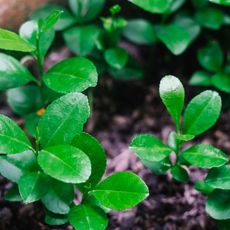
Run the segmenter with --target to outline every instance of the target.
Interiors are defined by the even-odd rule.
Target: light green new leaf
[[[19,128],[19,126],[10,119],[4,115],[0,115],[0,154],[11,154],[20,153],[30,149],[32,149],[31,144],[24,132]]]
[[[42,198],[42,202],[45,207],[50,211],[56,214],[68,214],[70,210],[70,206],[72,203],[74,199],[74,190],[73,185],[60,182],[61,181],[52,180],[51,184],[47,192]]]
[[[0,54],[0,90],[4,90],[12,88],[15,88],[25,84],[31,81],[36,81],[32,74],[28,71],[26,67],[22,65],[19,61],[12,57],[8,55],[1,53]]]
[[[28,204],[39,200],[43,197],[48,190],[50,182],[50,178],[48,176],[41,172],[35,172],[31,173],[28,173],[22,176],[19,181],[18,183],[19,189],[19,191],[24,203]]]
[[[112,175],[107,178],[96,186],[92,192],[92,193],[99,201],[103,206],[116,210],[123,210],[128,209],[133,207],[145,199],[149,194],[148,189],[142,179],[135,174],[130,172],[121,172]]]
[[[218,73],[214,75],[211,80],[213,85],[218,89],[224,92],[229,93],[230,93],[230,73]]]
[[[116,69],[121,69],[127,64],[128,60],[128,54],[126,50],[122,48],[110,48],[112,49],[107,49],[104,53],[104,57],[106,62],[112,67]]]
[[[209,172],[207,178],[205,180],[206,184],[212,187],[213,188],[217,188],[226,190],[230,190],[230,166],[228,165],[226,165],[219,168],[213,169]]]
[[[172,166],[171,173],[174,179],[180,182],[188,182],[189,178],[189,174],[188,174],[187,170],[182,167],[178,165],[175,165],[173,168]]]
[[[135,19],[129,20],[127,24],[123,30],[123,36],[129,40],[137,44],[144,45],[148,45],[153,44],[156,40],[156,36],[153,25],[148,21],[140,18],[141,19]]]
[[[27,52],[31,52],[35,51],[35,47],[31,45],[24,40],[15,33],[7,30],[3,29],[0,28],[0,49],[10,50],[15,51]]]
[[[86,181],[89,177],[91,173],[91,166],[90,161],[87,155],[79,149],[72,146],[64,145],[59,145],[50,147],[40,151],[38,157],[38,163],[45,173],[50,176],[54,178],[63,182],[70,183],[81,183]]]
[[[211,2],[222,5],[230,6],[230,0],[208,0]]]
[[[140,0],[128,0],[131,2],[141,8],[152,13],[157,13],[161,14],[169,10],[170,6],[172,2],[172,0]]]
[[[195,145],[182,152],[182,157],[191,164],[203,168],[208,168],[219,167],[227,163],[228,162],[228,158],[227,155],[218,149],[210,145],[202,144],[198,145]]]
[[[93,187],[100,181],[105,172],[106,166],[106,156],[102,146],[97,139],[96,139],[92,136],[86,133],[82,133],[77,135],[76,135],[71,144],[72,145],[77,148],[81,150],[89,157],[91,164],[91,175],[87,181],[87,182],[81,185],[81,187],[85,188],[90,190]]]
[[[100,32],[100,28],[98,26],[94,25],[86,25],[82,26],[79,26],[71,28],[70,29],[65,31],[64,34],[64,38],[67,45],[73,53],[74,52],[76,55],[81,56],[85,56],[89,54],[90,54],[94,47],[95,47],[96,41]]]
[[[185,110],[183,128],[183,133],[186,134],[190,134],[195,136],[204,132],[214,125],[216,122],[220,114],[221,108],[222,102],[221,104],[221,99],[218,93],[214,91],[213,91],[208,90],[201,93],[192,99]]]
[[[53,213],[47,210],[45,210],[45,223],[49,225],[55,225],[55,226],[59,225],[63,225],[67,223],[68,223],[68,216],[66,215],[62,215]]]
[[[187,48],[191,42],[192,41],[192,37],[190,37],[190,33],[187,31],[182,27],[175,24],[171,24],[169,25],[161,26],[157,26],[156,28],[156,32],[157,36],[161,42],[163,42],[168,49],[175,55],[179,55],[183,53]]]
[[[182,110],[183,110],[184,104],[185,93],[184,88],[182,84],[179,79],[171,75],[168,75],[163,78],[160,83],[159,89],[161,98],[168,111],[172,117],[176,125],[177,129],[179,129],[180,125],[180,118]]]
[[[37,163],[35,155],[31,150],[16,154],[12,154],[8,155],[0,156],[0,173],[6,178],[12,181],[17,183],[19,181],[20,177],[26,174],[31,171],[33,171],[37,169]]]
[[[216,190],[210,194],[206,203],[206,212],[213,218],[219,220],[226,220],[230,218],[230,191],[218,190]]]
[[[96,206],[92,206],[88,204],[80,204],[82,205],[75,206],[72,208],[69,214],[68,218],[70,223],[75,229],[80,230],[105,230],[108,224],[108,219],[104,211],[98,207]]]
[[[163,144],[161,140],[157,138],[152,135],[146,134],[142,134],[137,136],[131,141],[130,148],[137,154],[140,159],[150,161],[160,161],[167,157],[172,151],[173,150],[169,147]]]
[[[215,72],[220,70],[223,63],[223,59],[224,59],[223,53],[218,43],[216,42],[211,42],[204,47],[198,50],[198,60],[201,66],[209,71],[215,71]]]
[[[7,102],[11,109],[16,113],[20,115],[26,115],[36,111],[41,108],[43,107],[43,101],[42,96],[40,90],[37,86],[31,85],[26,85],[28,86],[18,87],[20,88],[11,89],[7,91]]]
[[[39,131],[40,135],[40,142],[42,147],[46,147],[54,145],[70,144],[75,136],[79,133],[82,132],[83,126],[88,118],[90,113],[90,111],[87,97],[80,93],[70,93],[56,100],[51,104],[47,108],[45,113],[40,120],[38,124]]]
[[[97,78],[98,76],[97,71],[95,66],[92,62],[85,58],[74,57],[63,61],[55,65],[45,73],[44,77],[43,75],[43,80],[48,87],[53,90],[60,93],[81,92],[85,90],[90,87],[95,87],[97,83]]]
[[[192,76],[189,82],[191,84],[189,85],[204,86],[211,86],[212,84],[212,80],[211,76],[208,72],[202,71],[196,71]]]

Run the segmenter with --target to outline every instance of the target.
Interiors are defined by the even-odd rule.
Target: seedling
[[[86,96],[80,93],[69,93],[52,102],[47,108],[36,128],[36,137],[34,146],[29,140],[26,135],[12,120],[0,114],[0,173],[15,184],[7,193],[5,198],[10,201],[22,201],[26,204],[39,201],[43,204],[46,213],[45,222],[51,225],[59,225],[70,222],[73,227],[77,229],[95,229],[102,230],[106,229],[108,222],[106,213],[112,210],[125,210],[133,207],[143,200],[148,196],[148,189],[144,182],[136,174],[129,172],[118,172],[102,180],[106,167],[106,155],[101,145],[95,138],[88,134],[83,132],[83,127],[88,118],[90,113],[88,101]],[[78,197],[75,201],[75,189],[82,193],[82,198]]]
[[[97,86],[97,73],[96,68],[92,62],[85,58],[70,58],[60,62],[53,66],[48,71],[44,72],[43,65],[45,56],[54,39],[55,33],[54,27],[62,12],[58,10],[54,11],[44,19],[28,21],[22,25],[19,31],[19,35],[8,30],[0,29],[0,48],[2,49],[29,53],[35,58],[39,72],[38,76],[34,76],[28,69],[12,56],[6,54],[0,53],[0,90],[7,90],[7,100],[9,105],[15,113],[25,117],[25,122],[27,129],[32,136],[35,136],[35,128],[38,121],[44,112],[47,105],[55,99],[66,93],[75,92],[82,92],[91,87]]]
[[[149,134],[142,134],[135,137],[130,145],[130,147],[137,155],[146,166],[156,173],[163,173],[170,172],[172,177],[179,182],[189,182],[189,166],[195,166],[207,169],[211,169],[205,181],[199,181],[194,185],[198,190],[204,193],[210,193],[206,206],[207,212],[216,219],[226,219],[230,218],[229,212],[230,204],[226,206],[226,202],[229,201],[229,191],[222,190],[230,190],[229,176],[230,171],[229,165],[226,166],[229,160],[227,155],[213,146],[206,144],[198,144],[194,145],[191,143],[190,147],[184,149],[184,144],[193,139],[197,136],[203,133],[213,126],[219,117],[221,109],[221,99],[217,92],[208,90],[201,93],[191,100],[185,109],[183,119],[183,123],[181,118],[184,105],[185,92],[182,84],[178,78],[170,75],[163,78],[160,83],[160,96],[175,125],[175,131],[171,132],[166,143],[154,136]],[[220,213],[223,208],[226,214]]]

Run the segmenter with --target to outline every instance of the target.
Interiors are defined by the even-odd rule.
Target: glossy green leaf
[[[213,218],[219,220],[226,220],[230,218],[230,191],[218,190],[216,190],[210,194],[206,203],[206,212]]]
[[[40,151],[38,157],[38,163],[45,173],[50,176],[54,178],[63,182],[70,183],[81,183],[86,181],[89,177],[91,173],[91,166],[90,161],[88,157],[85,153],[78,149],[72,146],[64,145],[58,145],[56,146],[50,147]]]
[[[202,144],[198,145],[195,145],[187,149],[182,153],[182,157],[191,164],[203,168],[208,168],[219,167],[227,163],[228,162],[228,158],[227,155],[218,149],[210,145]]]
[[[68,223],[68,219],[67,215],[63,215],[55,214],[46,210],[45,213],[45,223],[49,225],[63,225],[67,223]]]
[[[172,166],[171,173],[174,179],[180,182],[184,182],[184,183],[189,181],[189,175],[186,169],[178,165],[175,165],[173,168]]]
[[[208,0],[211,2],[222,5],[230,6],[230,1],[228,0]]]
[[[97,83],[97,76],[98,76],[96,68],[92,62],[85,58],[81,58],[75,57],[74,58],[70,58],[63,61],[55,65],[50,69],[45,74],[43,77],[43,80],[48,87],[53,90],[60,93],[81,92],[85,90],[90,87],[95,87]]]
[[[107,49],[104,53],[104,57],[106,62],[112,67],[117,69],[121,69],[127,64],[128,60],[128,54],[126,50],[122,48],[110,48],[112,49]]]
[[[28,132],[30,135],[30,136],[35,138],[36,136],[36,128],[41,117],[42,116],[37,115],[37,113],[32,113],[28,115],[25,118],[25,127]]]
[[[159,14],[166,12],[169,8],[172,1],[173,0],[144,0],[146,1],[140,0],[128,0],[131,2],[141,8],[149,12],[154,13],[161,13]]]
[[[216,8],[212,7],[206,7],[208,8],[203,8],[196,13],[195,17],[197,22],[204,27],[209,29],[216,30],[220,29],[224,21],[224,15],[222,11]]]
[[[102,10],[104,6],[105,2],[105,0],[68,0],[69,4],[72,11],[75,15],[77,22],[80,23],[87,22],[92,20],[98,16]]]
[[[58,10],[63,12],[60,16],[59,20],[58,20],[54,26],[55,30],[62,30],[66,29],[74,24],[76,20],[73,15],[70,14],[64,7],[57,5],[46,4],[38,9],[32,14],[31,19],[35,20],[42,19],[46,17],[54,10]]]
[[[209,172],[207,178],[205,180],[206,184],[212,187],[213,188],[217,188],[221,189],[230,190],[230,166],[228,165],[226,165],[219,168],[213,169]]]
[[[167,75],[169,76],[166,76],[161,80],[159,88],[161,100],[162,100],[168,111],[172,117],[176,125],[177,129],[179,129],[180,125],[180,118],[182,110],[183,110],[184,104],[185,93],[184,88],[182,84],[179,79],[171,75]]]
[[[70,93],[56,100],[50,105],[47,108],[45,113],[40,120],[38,124],[39,131],[40,135],[40,142],[42,147],[46,147],[54,145],[69,144],[71,143],[73,139],[78,133],[82,132],[83,126],[88,118],[90,113],[89,108],[88,101],[86,96],[80,93]]]
[[[31,45],[24,40],[15,33],[4,29],[0,28],[0,48],[2,49],[15,51],[28,52],[33,52],[35,49],[35,47]]]
[[[192,76],[189,82],[191,84],[189,85],[202,86],[211,86],[212,84],[211,76],[208,72],[202,71],[196,71]]]
[[[12,187],[8,190],[7,191],[4,196],[4,200],[12,202],[21,202],[22,200],[22,199],[19,192],[18,187],[17,185],[13,185],[13,187]]]
[[[201,181],[197,181],[194,186],[195,188],[195,189],[204,194],[208,194],[212,192],[213,192],[214,189],[210,186],[203,180],[199,180]]]
[[[194,135],[186,134],[176,134],[176,139],[182,141],[186,141],[184,142],[189,141],[195,138],[195,136]]]
[[[153,25],[148,21],[140,18],[141,19],[135,19],[129,20],[127,24],[123,30],[123,36],[129,40],[137,44],[144,45],[148,45],[153,44],[156,40],[156,36]]]
[[[187,48],[191,42],[192,38],[190,37],[190,33],[187,31],[182,27],[175,24],[169,24],[171,25],[161,26],[157,26],[156,28],[156,32],[157,36],[161,42],[163,42],[166,47],[175,55],[178,55],[183,53]]]
[[[167,140],[167,144],[170,148],[174,150],[175,153],[177,146],[177,140],[178,136],[176,132],[175,131],[171,131],[169,135],[168,136]]]
[[[163,144],[161,140],[151,135],[147,134],[142,134],[137,136],[131,141],[130,148],[137,154],[140,159],[150,161],[160,161],[167,157],[172,151],[173,150],[169,147]]]
[[[19,189],[19,191],[24,203],[31,203],[39,200],[44,196],[48,189],[49,188],[50,178],[43,173],[41,172],[35,172],[31,173],[28,173],[22,176],[19,181],[18,183]]]
[[[173,1],[171,2],[169,10],[168,9],[167,14],[168,12],[172,13],[178,10],[179,9],[185,4],[186,0],[176,0],[178,1]]]
[[[19,61],[12,57],[8,55],[1,53],[0,54],[0,90],[4,90],[12,88],[15,88],[25,84],[31,81],[35,81],[35,79],[32,74],[28,71],[26,67],[22,65]]]
[[[33,85],[27,85],[29,86],[25,86],[18,88],[12,89],[7,91],[7,102],[11,109],[16,113],[20,115],[26,115],[30,113],[34,112],[43,107],[43,100],[39,88]]]
[[[91,175],[86,183],[82,184],[81,186],[85,188],[90,190],[93,187],[100,181],[105,172],[106,166],[106,156],[102,146],[97,139],[96,139],[92,136],[86,133],[83,133],[76,135],[71,144],[72,145],[77,148],[81,150],[89,157],[91,164]]]
[[[192,99],[185,110],[183,128],[183,132],[186,134],[190,134],[195,136],[204,132],[214,125],[216,122],[220,114],[221,108],[221,99],[218,93],[214,91],[213,91],[208,90],[201,93]]]
[[[65,31],[64,34],[64,38],[67,45],[73,53],[74,52],[76,55],[81,56],[85,56],[91,53],[91,52],[95,46],[96,41],[100,32],[100,28],[98,26],[94,25],[85,25],[83,26],[79,26],[71,28],[70,29]]]
[[[92,193],[99,201],[103,206],[116,210],[123,210],[128,209],[133,207],[142,201],[148,196],[149,192],[147,187],[141,178],[134,174],[130,172],[122,172],[111,175],[107,178],[97,185],[92,192]]]
[[[221,49],[218,43],[214,42],[210,43],[206,46],[198,50],[198,60],[201,66],[209,71],[218,71],[220,70],[223,63],[223,54]]]
[[[88,204],[80,204],[82,205],[75,206],[72,208],[69,214],[68,218],[70,222],[70,223],[75,229],[80,230],[105,230],[108,224],[108,219],[106,215],[103,210],[96,206],[92,206]]]
[[[36,157],[33,152],[31,150],[16,154],[12,154],[8,155],[0,156],[0,173],[6,178],[12,181],[13,182],[18,182],[21,176],[22,176],[31,171],[33,171],[37,169],[37,166]]]
[[[230,93],[230,74],[226,73],[219,73],[215,74],[212,78],[212,84],[218,89],[224,92],[229,93]]]
[[[53,180],[49,187],[49,188],[47,192],[42,198],[42,202],[45,207],[50,211],[56,214],[68,214],[70,210],[70,206],[72,203],[74,199],[74,190],[73,185],[69,184],[66,184],[59,181]]]
[[[23,152],[27,150],[32,149],[31,144],[27,137],[17,124],[7,117],[3,115],[0,115],[0,154],[13,154]]]

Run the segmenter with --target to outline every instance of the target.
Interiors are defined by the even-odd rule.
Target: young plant
[[[137,155],[146,166],[156,173],[165,173],[169,171],[174,179],[180,182],[189,182],[189,166],[195,166],[207,169],[211,169],[205,181],[200,181],[196,183],[195,187],[199,190],[205,193],[211,193],[206,205],[206,209],[209,214],[216,219],[224,219],[230,218],[229,212],[230,204],[225,208],[226,213],[223,217],[221,211],[229,198],[227,195],[230,192],[221,190],[230,190],[229,182],[230,168],[226,164],[229,160],[227,155],[213,146],[206,144],[190,144],[190,147],[184,149],[184,144],[206,131],[215,124],[220,114],[221,108],[221,99],[217,92],[208,90],[201,93],[192,99],[185,109],[183,119],[183,123],[181,118],[184,105],[185,92],[182,84],[178,78],[170,75],[163,78],[160,83],[160,96],[170,115],[175,125],[175,130],[169,134],[167,143],[163,143],[161,140],[150,134],[142,134],[135,137],[130,145],[130,147]],[[226,200],[223,202],[223,196]],[[218,199],[219,192],[221,195]],[[222,189],[218,190],[212,191],[215,189]]]
[[[230,56],[228,56],[225,61],[224,54],[220,46],[217,42],[211,42],[204,47],[198,50],[198,58],[199,64],[206,70],[200,70],[195,72],[191,78],[190,81],[191,86],[192,85],[205,86],[213,86],[220,90],[224,92],[230,93]]]
[[[25,124],[27,129],[32,136],[35,136],[35,128],[38,121],[44,112],[44,109],[50,102],[64,94],[72,92],[82,92],[90,87],[96,86],[97,82],[97,73],[96,68],[92,62],[85,58],[70,58],[60,62],[53,66],[48,71],[44,72],[43,68],[44,58],[54,39],[55,33],[54,26],[60,18],[62,11],[54,11],[44,19],[28,21],[22,25],[19,31],[19,35],[8,30],[0,29],[0,48],[7,50],[24,52],[29,53],[35,58],[38,70],[39,73],[35,76],[23,65],[18,60],[11,56],[0,52],[0,90],[7,90],[7,102],[14,112],[25,118]]]
[[[106,213],[112,210],[125,210],[133,207],[143,200],[148,196],[148,189],[144,182],[136,174],[129,172],[118,172],[102,180],[106,167],[106,158],[105,153],[101,145],[95,138],[88,134],[83,132],[83,127],[90,114],[89,104],[86,96],[80,93],[69,93],[52,102],[47,108],[36,128],[36,138],[33,145],[29,140],[26,135],[12,120],[5,116],[0,115],[0,173],[6,178],[13,182],[14,186],[5,194],[5,199],[12,201],[22,201],[26,204],[39,201],[43,204],[46,215],[45,222],[51,225],[61,225],[70,222],[71,225],[78,230],[91,230],[93,229],[102,230],[106,229],[108,222]],[[75,190],[80,191],[83,196],[75,197]]]

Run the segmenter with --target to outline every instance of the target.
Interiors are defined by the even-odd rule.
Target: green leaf
[[[71,144],[72,145],[77,148],[81,150],[89,157],[91,164],[91,175],[87,181],[87,182],[81,185],[81,187],[88,188],[89,190],[97,184],[101,179],[105,172],[106,166],[106,156],[102,146],[97,139],[96,139],[92,136],[86,133],[82,133],[77,135],[76,135]]]
[[[182,157],[191,164],[203,168],[208,168],[219,167],[227,163],[228,162],[228,158],[227,155],[218,149],[210,145],[202,144],[198,145],[196,145],[189,148],[182,152]]]
[[[160,161],[167,157],[172,151],[173,150],[169,147],[165,145],[157,138],[151,135],[147,134],[142,134],[137,136],[131,141],[130,147],[138,156],[141,160],[154,161]]]
[[[39,48],[39,54],[42,61],[44,61],[43,60],[53,41],[55,36],[55,31],[52,29],[47,30],[49,31],[43,32],[39,32],[38,23],[39,22],[32,20],[34,21],[28,21],[21,25],[19,32],[20,36],[30,44],[38,48]],[[39,38],[39,42],[37,42],[37,38]]]
[[[43,21],[42,19],[42,24],[40,29],[42,33],[43,32],[47,32],[50,29],[54,27],[55,23],[56,24],[60,17],[63,12],[59,10],[55,9],[57,10],[53,10]]]
[[[230,191],[218,190],[216,190],[210,194],[206,203],[206,212],[213,218],[219,220],[226,220],[230,218]]]
[[[148,21],[140,18],[141,19],[135,19],[129,20],[127,24],[123,30],[123,36],[132,42],[133,42],[140,45],[149,45],[154,43],[155,41],[156,43],[156,36],[153,25]]]
[[[37,169],[37,166],[36,157],[33,152],[31,150],[16,154],[12,154],[8,155],[0,156],[0,173],[6,178],[12,181],[13,182],[18,182],[21,176],[25,175],[26,174],[31,171],[33,171]]]
[[[221,49],[218,43],[216,42],[211,42],[204,47],[198,50],[198,60],[201,66],[207,70],[210,71],[218,71],[220,70],[223,63],[223,54]]]
[[[13,185],[13,187],[12,187],[6,192],[4,196],[4,200],[12,202],[20,202],[22,201],[21,197],[19,193],[18,187],[17,185]]]
[[[213,169],[209,172],[207,178],[205,180],[206,184],[212,187],[213,188],[217,188],[226,190],[230,190],[230,166],[228,165],[226,165],[219,168]]]
[[[32,14],[31,19],[34,20],[42,19],[48,16],[49,16],[50,12],[51,12],[54,10],[62,11],[63,12],[60,16],[59,20],[55,23],[54,28],[56,30],[62,30],[66,29],[74,24],[76,19],[71,15],[69,11],[67,11],[64,7],[57,5],[46,4],[38,9]]]
[[[222,5],[230,6],[230,1],[228,0],[208,0],[211,2]]]
[[[204,132],[214,125],[216,122],[220,114],[221,108],[221,99],[218,93],[214,91],[213,91],[208,90],[201,93],[192,99],[188,105],[185,111],[184,116],[183,130],[184,134],[190,134],[195,136]]]
[[[166,76],[161,80],[159,89],[161,98],[168,111],[172,117],[176,125],[177,129],[179,129],[180,125],[180,118],[182,110],[183,110],[184,104],[185,93],[184,88],[182,84],[179,79],[171,75],[167,75],[169,76]]]
[[[202,71],[196,71],[192,76],[189,82],[190,85],[199,86],[211,86],[212,84],[211,76],[208,72]]]
[[[186,170],[182,167],[178,165],[176,165],[171,169],[171,173],[174,179],[180,182],[184,182],[185,183],[189,181],[189,175],[187,171],[188,170]]]
[[[45,74],[43,77],[43,80],[48,87],[53,90],[60,93],[81,92],[85,90],[90,87],[95,87],[97,83],[97,76],[98,76],[96,68],[92,62],[85,58],[73,57],[75,58],[70,58],[59,63],[55,65],[50,69]]]
[[[25,86],[18,88],[12,89],[7,91],[7,102],[11,109],[16,113],[20,115],[26,115],[30,113],[34,112],[42,107],[43,107],[43,100],[41,95],[40,90],[37,86],[31,85],[27,85],[29,86]]]
[[[161,14],[166,12],[169,8],[171,4],[172,0],[144,0],[146,1],[140,0],[128,0],[131,2],[141,8],[149,12],[153,13],[157,13]]]
[[[73,139],[78,133],[82,132],[83,126],[88,118],[90,113],[89,108],[88,101],[86,96],[80,93],[70,93],[54,101],[52,104],[48,106],[45,113],[40,120],[38,124],[39,131],[40,135],[40,142],[42,147],[46,147],[54,145],[69,144],[71,143]]]
[[[47,209],[45,212],[45,223],[49,225],[63,225],[67,223],[68,223],[68,217],[65,215],[53,214],[55,213],[49,212]]]
[[[185,4],[186,0],[179,0],[175,1],[172,1],[170,7],[170,9],[166,12],[169,13],[173,13],[179,9]]]
[[[69,184],[67,184],[54,180],[53,180],[47,192],[42,198],[42,202],[45,207],[50,211],[56,214],[68,214],[70,210],[70,206],[72,203],[74,199],[74,190],[73,185]]]
[[[32,138],[33,137],[36,138],[36,128],[38,125],[39,119],[40,121],[41,116],[40,116],[36,113],[32,113],[28,115],[25,118],[25,127],[28,132]]]
[[[156,29],[156,33],[159,40],[163,43],[164,43],[167,48],[175,55],[179,55],[183,53],[188,47],[192,40],[192,37],[190,37],[190,33],[187,31],[182,27],[175,24],[168,24],[170,25],[161,26],[157,26]]]
[[[112,67],[116,69],[121,69],[127,64],[128,60],[128,54],[126,50],[122,48],[110,48],[112,49],[107,49],[104,53],[104,57],[106,62]]]
[[[19,37],[16,33],[0,28],[0,49],[10,50],[14,51],[29,52],[33,52],[35,49],[35,47],[27,43],[26,41]]]
[[[220,29],[224,21],[224,15],[222,11],[216,8],[212,7],[208,7],[204,8],[200,8],[202,9],[198,11],[197,12],[195,16],[197,22],[202,26],[209,29],[216,30]]]
[[[75,206],[72,208],[69,214],[68,218],[70,223],[75,229],[80,230],[105,230],[108,224],[108,219],[106,215],[103,210],[98,207],[89,205],[90,204],[80,204],[82,205]]]
[[[27,150],[32,149],[31,144],[27,137],[17,124],[7,117],[3,115],[0,115],[0,154],[13,154],[23,152]]]
[[[91,173],[91,166],[90,161],[87,155],[79,149],[72,146],[64,145],[59,145],[50,147],[40,151],[38,157],[38,163],[45,173],[53,178],[54,178],[63,182],[70,183],[81,183],[86,181],[89,177]]]
[[[230,74],[226,73],[220,73],[222,72],[215,74],[212,78],[212,84],[218,89],[224,92],[229,93],[230,93]]]
[[[148,189],[142,179],[133,173],[129,172],[121,172],[112,175],[107,178],[96,186],[92,192],[92,193],[99,201],[103,206],[116,210],[123,210],[128,209],[133,207],[145,199],[149,194]]]
[[[19,189],[19,191],[24,203],[28,204],[39,200],[44,196],[47,191],[49,187],[50,182],[50,178],[43,173],[41,172],[34,172],[32,173],[28,173],[22,176],[19,181],[18,183]]]
[[[1,53],[0,54],[0,90],[4,90],[12,88],[15,88],[25,84],[31,81],[36,81],[32,74],[28,71],[26,67],[22,65],[19,61],[12,57],[8,55]]]
[[[105,0],[68,0],[69,4],[72,11],[75,15],[75,17],[78,23],[88,22],[92,20],[98,16],[103,9],[105,4]]]
[[[176,139],[182,141],[186,141],[184,142],[189,141],[195,138],[195,136],[194,135],[186,134],[185,135],[181,134],[176,134]]]
[[[208,194],[212,192],[213,192],[214,189],[210,186],[203,180],[199,180],[201,181],[197,181],[194,186],[195,188],[195,189],[204,194]]]
[[[64,34],[64,38],[67,45],[70,49],[73,52],[77,55],[81,56],[85,56],[91,53],[91,52],[95,46],[96,41],[100,32],[100,28],[98,26],[94,25],[85,25],[83,26],[79,26],[71,28],[70,29],[65,31]]]
[[[171,167],[171,163],[169,159],[170,158],[165,158],[164,160],[157,162],[151,161],[141,160],[145,167],[146,167],[156,174],[158,175],[163,174],[165,174]]]

